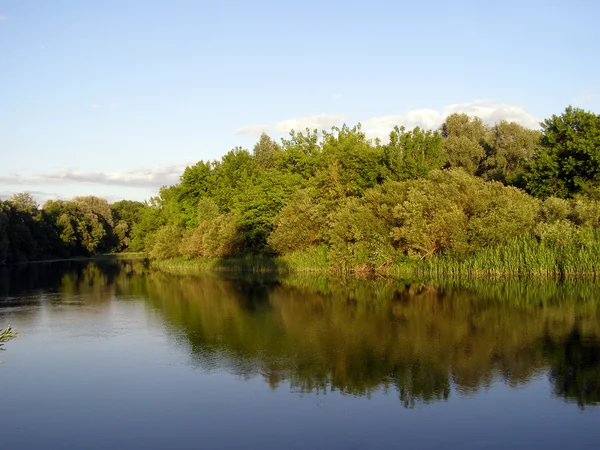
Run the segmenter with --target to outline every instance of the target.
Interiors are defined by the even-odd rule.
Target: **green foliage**
[[[398,181],[426,177],[431,170],[442,168],[446,162],[446,155],[443,149],[443,139],[440,133],[436,131],[426,131],[417,127],[410,131],[406,132],[405,128],[396,126],[390,134],[390,143],[383,146],[384,161],[387,169],[387,178]]]
[[[311,259],[338,272],[370,273],[393,266],[397,271],[415,261],[444,255],[456,262],[476,253],[483,255],[510,246],[511,241],[533,238],[539,247],[561,259],[571,247],[579,259],[583,246],[592,245],[600,225],[600,119],[597,115],[568,107],[564,114],[544,121],[541,133],[506,121],[487,126],[478,118],[462,114],[450,114],[437,132],[395,126],[387,143],[369,140],[359,125],[320,130],[293,131],[279,144],[263,133],[251,152],[237,146],[216,162],[201,161],[186,168],[177,184],[160,188],[158,195],[144,203],[123,201],[110,206],[105,200],[91,197],[49,202],[40,209],[28,193],[0,203],[0,262],[87,255],[110,251],[146,251],[152,259],[187,258],[293,258],[298,268]],[[579,265],[561,260],[561,270]],[[517,189],[525,185],[532,196]]]
[[[443,145],[447,160],[446,167],[451,168],[461,167],[470,174],[476,174],[479,170],[480,166],[486,155],[487,142],[489,131],[488,127],[484,126],[482,122],[479,118],[471,118],[465,114],[453,114],[448,116],[441,128],[441,134],[445,139]]]
[[[243,191],[251,186],[251,181],[254,170],[254,166],[251,154],[247,151],[238,147],[232,150],[222,157],[221,162],[215,162],[213,171],[214,187],[211,196],[215,201],[222,212],[226,212],[231,211],[236,194]]]
[[[133,230],[137,224],[141,221],[143,215],[143,211],[146,206],[143,202],[127,200],[123,200],[110,205],[114,224],[114,234],[115,240],[113,243],[113,249],[116,251],[124,251],[130,249]]]
[[[519,276],[531,275],[544,276],[554,276],[585,275],[600,276],[600,233],[598,229],[594,230],[584,229],[580,230],[564,222],[536,227],[537,236],[531,234],[518,237],[511,241],[496,246],[484,248],[465,255],[451,254],[441,255],[424,261],[419,269],[420,274],[439,276],[504,276],[508,275]],[[560,235],[566,232],[566,238]]]
[[[271,253],[268,243],[268,238],[273,230],[276,217],[284,206],[288,203],[295,191],[302,187],[303,178],[296,174],[289,174],[270,171],[255,175],[248,188],[239,193],[235,198],[234,209],[238,216],[237,225],[243,245],[243,252],[248,253]]]
[[[322,165],[317,176],[318,186],[322,189],[332,198],[342,198],[348,196],[362,196],[367,189],[373,187],[383,180],[383,173],[382,169],[383,153],[380,148],[373,146],[361,130],[360,124],[352,128],[344,125],[341,129],[334,127],[331,132],[324,132],[322,151]]]
[[[4,343],[8,341],[17,337],[17,332],[13,331],[10,325],[8,325],[5,329],[0,331],[0,350],[4,350],[2,347]],[[1,359],[0,363],[2,363]]]
[[[204,234],[202,242],[203,242],[204,256],[221,258],[235,255],[240,253],[240,249],[243,245],[237,225],[236,225],[238,218],[235,213],[231,212],[220,215],[213,219],[203,223],[199,228]]]
[[[486,152],[486,157],[480,166],[479,175],[487,180],[496,180],[505,184],[523,187],[526,164],[540,148],[540,133],[534,130],[530,130],[512,122],[501,121],[490,129],[487,139]]]
[[[443,251],[462,253],[505,242],[532,229],[536,221],[538,208],[538,202],[517,189],[494,182],[486,182],[479,178],[474,177],[461,170],[433,171],[428,179],[421,179],[401,184],[399,189],[404,192],[404,198],[393,210],[395,225],[392,234],[398,248],[418,257],[424,258]]]
[[[179,253],[187,259],[204,257],[213,258],[229,257],[240,253],[242,242],[241,236],[237,226],[238,216],[232,212],[223,214],[219,213],[217,205],[212,200],[204,199],[199,202],[198,209],[198,227],[191,230],[186,230],[183,234],[181,244],[179,248]]]
[[[166,216],[159,198],[151,198],[145,205],[141,213],[139,221],[135,225],[131,233],[130,250],[137,252],[147,250],[151,248],[152,234],[167,223]]]
[[[37,202],[30,193],[26,192],[22,193],[18,193],[13,195],[10,200],[11,204],[15,207],[16,210],[27,213],[31,215],[35,215],[40,207]]]
[[[157,259],[164,259],[173,258],[179,255],[178,243],[182,240],[184,230],[182,228],[175,225],[168,225],[161,228],[154,234],[152,241],[152,247],[148,253],[149,257]]]
[[[543,198],[553,195],[559,197],[571,197],[578,193],[584,193],[597,187],[600,182],[600,116],[580,109],[568,107],[562,115],[558,116],[554,115],[542,123],[541,149],[535,153],[528,172],[524,177],[527,189],[532,195]]]
[[[355,198],[348,198],[329,216],[329,229],[327,235],[327,240],[331,249],[330,262],[333,269],[339,272],[346,273],[359,270],[370,272],[393,258],[394,251],[385,221],[378,217],[365,202]]]
[[[282,210],[276,220],[274,230],[268,240],[269,245],[277,252],[283,255],[308,249],[313,248],[323,242],[328,212],[326,207],[316,199],[314,190],[300,190]]]
[[[4,330],[0,331],[0,343],[3,343],[8,341],[16,337],[17,333],[13,331],[10,325],[8,325]]]
[[[298,132],[291,130],[289,139],[282,139],[282,146],[283,152],[277,153],[277,166],[278,170],[288,172],[302,176],[306,181],[314,177],[317,169],[321,163],[321,155],[322,151],[321,144],[318,137],[318,130],[311,130],[307,128],[304,132]]]
[[[262,133],[259,140],[253,148],[253,160],[255,168],[263,170],[272,170],[276,168],[278,160],[282,155],[282,147],[271,139],[267,134]]]
[[[181,181],[177,188],[176,196],[177,202],[180,206],[180,217],[176,222],[187,228],[192,228],[197,225],[196,216],[198,202],[212,192],[214,181],[211,163],[201,161],[193,166],[186,167],[180,179]]]

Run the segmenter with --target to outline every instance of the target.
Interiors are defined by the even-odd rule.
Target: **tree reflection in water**
[[[290,276],[282,278],[204,275],[198,276],[176,276],[147,270],[141,262],[116,261],[111,263],[67,267],[58,279],[56,288],[62,301],[67,302],[84,292],[100,304],[115,299],[144,299],[149,308],[163,316],[168,329],[179,341],[183,338],[193,364],[207,370],[225,370],[246,378],[260,376],[274,389],[288,385],[293,392],[326,392],[337,390],[349,395],[368,396],[376,390],[395,391],[405,406],[446,400],[451,395],[470,395],[497,382],[519,387],[546,373],[556,396],[583,406],[597,404],[600,390],[600,285],[590,280],[517,280],[474,282],[371,281],[330,279],[314,276]],[[34,278],[23,269],[22,276],[44,283],[43,267],[39,266]],[[36,289],[35,282],[30,281],[25,289]],[[12,291],[19,288],[19,282],[14,281]]]

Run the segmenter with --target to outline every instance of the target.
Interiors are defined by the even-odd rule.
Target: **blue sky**
[[[217,159],[237,145],[251,149],[263,129],[276,139],[287,134],[290,128],[328,128],[335,124],[361,122],[369,137],[384,137],[394,125],[437,127],[447,113],[460,111],[480,116],[489,123],[505,118],[533,127],[545,117],[561,113],[568,104],[600,113],[600,62],[598,58],[600,2],[594,1],[388,1],[176,1],[0,0],[0,198],[22,191],[33,192],[38,200],[93,194],[113,200],[124,198],[143,200],[155,194],[161,185],[175,183],[187,163]]]

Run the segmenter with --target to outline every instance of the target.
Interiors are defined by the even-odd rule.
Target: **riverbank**
[[[7,263],[1,266],[0,267],[5,266],[5,267],[25,264],[40,264],[45,263],[66,262],[102,261],[116,259],[143,259],[148,256],[142,252],[133,252],[131,253],[110,253],[91,256],[86,256],[66,258],[55,258],[38,260],[28,261],[23,261]]]
[[[293,273],[297,272],[348,275],[364,278],[379,277],[403,278],[410,277],[470,277],[479,278],[502,277],[589,277],[594,278],[600,276],[600,240],[592,239],[585,241],[570,241],[560,245],[554,245],[531,236],[517,238],[509,243],[466,254],[440,254],[424,260],[411,259],[400,254],[396,260],[376,264],[368,261],[343,271],[339,270],[339,264],[332,264],[330,251],[324,245],[310,250],[277,257],[249,256],[238,258],[215,258],[152,260],[150,265],[155,268],[173,273],[188,274],[200,271],[219,271],[261,273]]]

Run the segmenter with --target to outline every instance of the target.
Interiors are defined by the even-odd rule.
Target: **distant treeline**
[[[109,206],[106,200],[91,196],[75,198],[69,201],[59,200],[46,202],[41,209],[31,195],[24,193],[14,195],[10,200],[0,201],[0,263],[9,262],[19,262],[87,256],[123,250],[129,246],[131,230],[140,219],[144,203],[124,200]]]
[[[159,195],[142,204],[129,202],[109,208],[104,201],[105,213],[89,204],[80,214],[94,240],[78,236],[74,241],[79,253],[126,249],[147,252],[152,259],[219,257],[255,255],[325,254],[329,268],[340,271],[372,270],[402,261],[431,260],[443,255],[459,262],[485,249],[527,241],[553,251],[568,248],[576,252],[597,241],[600,224],[600,115],[570,107],[562,114],[543,121],[539,132],[505,121],[489,126],[464,114],[449,115],[439,130],[393,128],[388,143],[368,139],[359,126],[295,132],[278,144],[264,133],[251,152],[237,147],[215,162],[202,161],[185,169],[177,185],[161,188]],[[62,243],[66,234],[58,213],[51,211],[82,208],[77,198],[71,202],[51,202],[35,213],[32,218],[50,216]],[[92,234],[98,223],[106,233]]]

